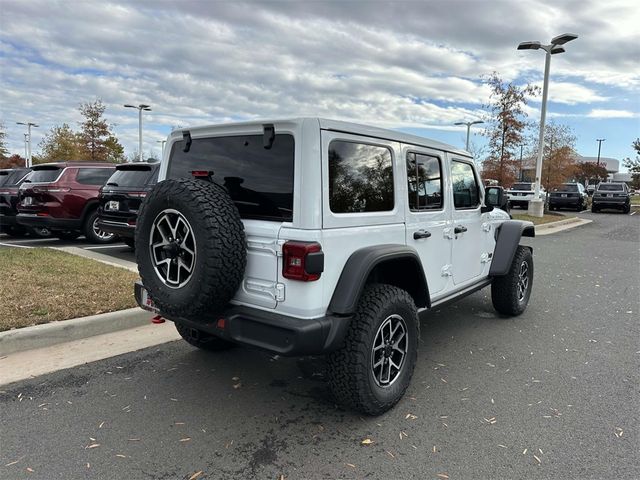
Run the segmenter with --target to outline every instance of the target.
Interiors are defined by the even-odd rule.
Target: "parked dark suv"
[[[582,184],[578,183],[565,183],[550,193],[549,204],[549,210],[556,210],[562,208],[570,208],[581,211],[587,206],[588,196]]]
[[[593,194],[591,211],[595,213],[604,208],[620,209],[625,213],[630,213],[630,195],[628,187],[625,183],[600,183]]]
[[[96,243],[106,243],[114,239],[115,235],[101,231],[97,224],[98,190],[115,170],[115,165],[111,164],[92,162],[59,162],[34,166],[32,171],[20,186],[17,221],[21,225],[28,227],[45,227],[52,231],[53,235],[63,239],[75,239],[83,233],[89,241]]]
[[[6,169],[0,170],[0,232],[10,235],[20,235],[25,233],[26,229],[16,223],[16,219],[18,198],[18,188],[27,175],[32,170],[29,168],[15,168],[13,169]]]
[[[129,247],[134,248],[134,235],[139,208],[142,201],[157,182],[159,166],[157,163],[136,162],[116,165],[116,170],[100,190],[98,212],[99,216],[98,225],[102,231],[118,235]]]

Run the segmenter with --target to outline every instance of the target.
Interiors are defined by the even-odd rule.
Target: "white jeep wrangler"
[[[284,355],[328,354],[328,382],[338,401],[365,414],[381,414],[399,401],[409,384],[417,357],[420,312],[456,300],[491,284],[493,305],[503,315],[519,315],[526,309],[532,288],[533,265],[531,248],[519,245],[521,236],[534,236],[533,223],[513,221],[502,209],[507,200],[500,186],[484,188],[469,153],[444,144],[400,132],[317,118],[304,118],[278,121],[241,123],[176,130],[169,137],[157,184],[142,204],[136,228],[136,256],[141,279],[134,288],[139,305],[174,322],[179,333],[189,343],[202,349],[219,350],[240,343]]]

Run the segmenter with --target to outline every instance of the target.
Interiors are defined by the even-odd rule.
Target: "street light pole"
[[[32,167],[32,161],[31,138],[31,128],[40,126],[32,122],[15,122],[19,125],[23,125],[27,126],[28,131],[26,139],[27,141],[27,148],[26,155],[27,163],[27,167]]]
[[[28,153],[27,147],[28,139],[29,135],[26,133],[24,133],[24,140],[25,158],[25,167],[29,168],[28,167]]]
[[[143,162],[142,131],[142,111],[151,111],[150,106],[145,104],[141,104],[137,106],[129,104],[125,104],[124,107],[129,108],[133,108],[138,109],[139,113],[139,162]]]
[[[473,121],[471,122],[457,122],[453,124],[456,125],[466,125],[467,129],[466,138],[466,150],[469,151],[470,133],[470,127],[475,124],[481,124],[485,122],[481,121]]]
[[[598,167],[599,165],[600,160],[601,146],[602,142],[606,140],[606,139],[602,138],[604,139],[596,139],[599,145],[598,148],[597,165]]]
[[[523,42],[518,45],[517,50],[533,50],[542,49],[546,52],[543,87],[543,93],[541,109],[541,116],[536,167],[535,188],[533,200],[529,202],[528,214],[532,216],[542,217],[544,212],[544,202],[539,198],[540,194],[540,184],[542,172],[542,165],[544,141],[544,134],[548,93],[549,74],[551,55],[566,52],[562,45],[577,38],[575,34],[566,33],[553,38],[549,45],[543,45],[538,41]]]
[[[524,144],[521,144],[520,147],[520,177],[519,179],[522,183],[523,179],[523,148]]]

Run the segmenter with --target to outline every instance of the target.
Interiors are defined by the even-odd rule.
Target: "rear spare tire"
[[[151,298],[160,311],[168,316],[192,318],[205,314],[210,315],[222,312],[235,294],[242,281],[246,264],[246,251],[244,229],[238,210],[224,188],[212,182],[192,179],[171,179],[159,182],[146,197],[141,207],[136,227],[135,238],[136,259],[141,279]]]

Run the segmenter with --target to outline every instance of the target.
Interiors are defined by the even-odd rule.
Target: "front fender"
[[[496,243],[489,272],[489,276],[494,277],[506,275],[509,270],[519,243],[522,236],[535,237],[535,228],[533,222],[514,220],[509,220],[504,222],[496,228]]]

